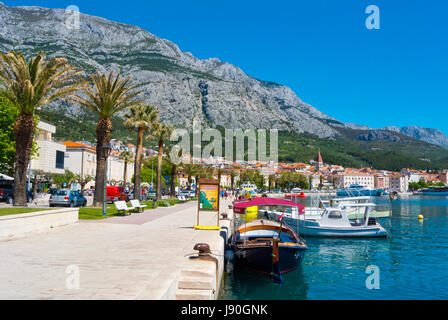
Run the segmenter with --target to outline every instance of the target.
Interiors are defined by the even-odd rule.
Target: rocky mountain
[[[202,60],[195,58],[190,52],[184,52],[175,44],[134,26],[112,22],[102,18],[79,14],[79,28],[70,23],[71,12],[61,9],[51,9],[36,7],[8,7],[0,2],[0,51],[17,50],[29,56],[41,50],[50,57],[61,56],[67,57],[70,63],[78,67],[84,71],[85,76],[97,71],[102,72],[114,70],[132,78],[143,91],[141,98],[160,107],[162,121],[180,126],[191,127],[193,118],[198,117],[202,120],[203,126],[222,126],[226,128],[273,128],[301,133],[310,133],[323,138],[334,138],[340,134],[339,128],[355,130],[375,130],[365,126],[341,122],[321,112],[312,106],[302,101],[290,88],[271,82],[258,80],[246,74],[238,67],[215,58]],[[438,130],[413,127],[400,128],[388,127],[381,130],[397,132],[448,148],[448,138]],[[69,115],[78,115],[83,111],[79,106],[61,102],[51,104],[50,108],[60,110]],[[369,141],[375,138],[384,138],[384,134],[373,133],[363,138]]]
[[[438,129],[426,128],[419,127],[415,126],[409,126],[400,128],[400,127],[389,126],[381,129],[382,130],[386,130],[400,133],[407,136],[433,144],[438,145],[448,150],[448,137]]]
[[[34,54],[41,50],[50,57],[59,56],[67,57],[72,64],[84,70],[86,75],[96,71],[116,70],[127,76],[131,76],[135,82],[139,83],[143,92],[141,98],[161,107],[161,119],[168,123],[190,127],[194,117],[199,117],[205,125],[219,125],[229,128],[273,128],[311,133],[323,137],[334,137],[337,133],[326,121],[337,121],[300,100],[292,90],[279,84],[258,80],[246,74],[238,67],[214,58],[203,60],[197,59],[190,53],[181,51],[177,45],[167,40],[159,38],[137,27],[113,22],[101,18],[80,14],[79,29],[65,25],[71,13],[65,10],[34,7],[8,7],[0,3],[0,51],[7,51],[12,49],[21,51],[26,55]],[[52,108],[64,108],[66,113],[75,114],[80,111],[78,106],[59,103]]]
[[[409,143],[412,142],[408,139],[403,139],[399,136],[389,131],[385,130],[370,130],[368,133],[361,135],[357,137],[358,140],[367,141],[375,141],[379,140],[393,142]]]

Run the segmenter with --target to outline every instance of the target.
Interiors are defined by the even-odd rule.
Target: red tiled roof
[[[67,148],[84,148],[97,151],[96,150],[96,147],[91,146],[81,142],[65,141],[64,144]]]

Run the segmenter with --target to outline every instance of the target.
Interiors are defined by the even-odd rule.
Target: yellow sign
[[[199,187],[199,192],[200,196],[199,203],[199,210],[204,211],[218,211],[219,201],[219,186],[217,185],[201,184]]]

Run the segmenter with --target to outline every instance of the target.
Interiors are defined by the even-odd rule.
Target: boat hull
[[[340,228],[322,227],[304,227],[304,234],[308,236],[331,237],[355,237],[353,238],[362,237],[388,237],[388,232],[384,228],[377,226],[379,227],[356,227],[344,229]]]
[[[284,223],[291,227],[294,231],[307,236],[328,237],[388,237],[388,232],[381,225],[364,226],[338,227],[320,226],[319,222],[315,220],[306,220],[301,219],[298,221],[295,219],[288,218],[284,218]]]
[[[234,247],[235,256],[240,264],[244,267],[254,271],[270,275],[272,271],[272,246],[267,246],[251,247]],[[302,247],[289,247],[279,246],[279,269],[282,274],[296,269],[302,260],[305,253],[306,248]]]

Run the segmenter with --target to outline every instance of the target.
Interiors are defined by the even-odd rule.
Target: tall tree
[[[141,194],[141,180],[140,176],[141,168],[141,152],[142,150],[144,133],[148,132],[153,124],[158,120],[158,116],[159,112],[154,105],[142,105],[141,104],[130,107],[127,114],[125,114],[125,119],[124,125],[130,128],[130,130],[137,130],[137,142],[135,158],[134,173],[134,199],[140,200]]]
[[[14,128],[14,123],[17,117],[18,113],[17,108],[10,102],[4,98],[0,97],[0,163],[0,172],[8,175],[13,176],[14,174],[15,151]]]
[[[271,192],[271,189],[275,179],[275,175],[272,174],[268,176],[268,191]]]
[[[18,110],[19,114],[14,123],[14,136],[16,143],[14,178],[14,206],[27,206],[26,192],[27,178],[27,169],[29,164],[36,125],[34,115],[35,111],[40,107],[60,98],[64,98],[78,90],[83,83],[76,77],[80,72],[68,64],[67,59],[63,58],[53,58],[47,61],[44,54],[40,52],[35,56],[26,61],[22,53],[11,51],[6,54],[0,52],[0,96],[10,101]]]
[[[182,166],[182,170],[185,175],[187,175],[188,185],[188,190],[191,190],[192,182],[192,177],[195,176],[195,170],[197,169],[195,165],[191,163],[187,163]]]
[[[104,200],[104,186],[105,167],[107,159],[109,155],[112,126],[111,117],[121,111],[141,103],[140,101],[135,100],[136,96],[142,91],[135,91],[135,85],[130,85],[130,77],[124,79],[118,74],[115,76],[112,70],[108,75],[97,73],[91,76],[94,85],[84,85],[81,90],[86,97],[77,94],[71,96],[71,101],[80,104],[90,111],[93,112],[99,116],[96,130],[97,140],[96,150],[97,158],[97,162],[95,182],[95,192],[93,206],[100,206]]]
[[[169,147],[167,149],[166,155],[167,153],[167,160],[170,164],[171,166],[171,170],[170,193],[171,197],[175,197],[176,195],[175,186],[176,188],[176,183],[178,175],[178,163],[173,160],[175,159],[172,159],[171,152],[174,151],[173,148]]]
[[[217,178],[219,183],[220,186],[221,184],[221,179],[223,172],[224,171],[220,168],[219,167],[216,171]]]
[[[123,187],[126,187],[127,183],[127,177],[128,177],[127,173],[128,163],[130,163],[133,161],[134,157],[132,153],[128,151],[125,151],[120,154],[120,158],[124,163],[123,182]]]
[[[235,177],[237,176],[237,172],[235,170],[231,169],[230,173],[228,174],[230,174],[231,184],[231,189],[234,190]]]
[[[157,185],[156,194],[157,200],[161,200],[161,185],[162,165],[163,149],[165,140],[169,139],[174,128],[171,126],[165,125],[161,123],[154,123],[152,127],[152,135],[157,139],[158,143],[158,155],[157,178]]]

